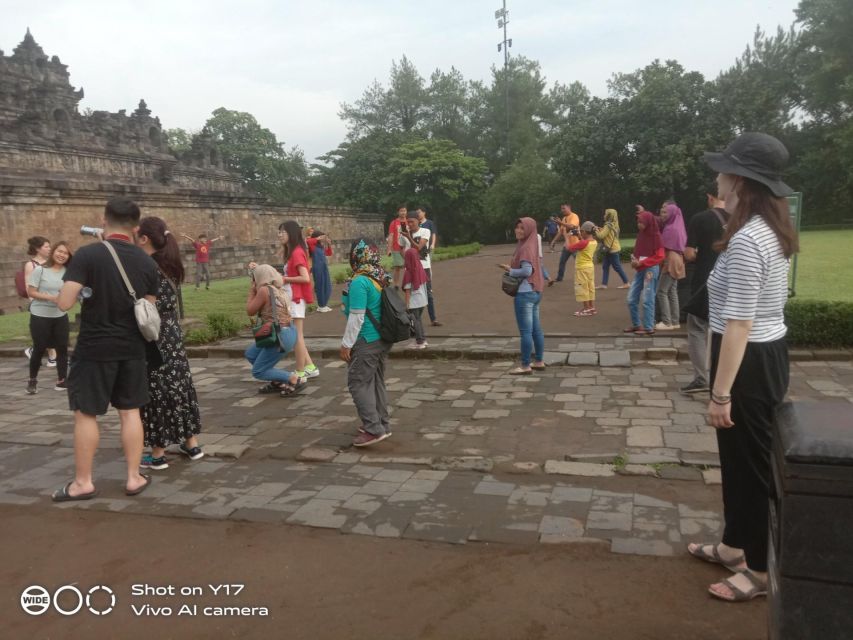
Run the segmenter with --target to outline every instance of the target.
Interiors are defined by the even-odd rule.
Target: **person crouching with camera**
[[[254,378],[269,383],[258,390],[261,394],[278,393],[283,397],[293,396],[306,386],[307,382],[292,372],[276,368],[277,364],[285,355],[293,350],[297,340],[297,331],[292,322],[290,311],[290,301],[286,293],[282,288],[283,283],[282,276],[271,265],[251,263],[250,267],[251,281],[247,299],[246,312],[249,317],[257,316],[257,324],[254,328],[255,343],[249,346],[245,353],[246,358],[252,366],[252,374]]]

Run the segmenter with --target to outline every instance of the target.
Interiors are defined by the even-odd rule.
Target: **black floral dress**
[[[190,437],[200,433],[201,423],[198,400],[183,342],[183,337],[177,314],[177,293],[164,274],[160,273],[156,305],[161,318],[161,328],[157,346],[163,361],[162,367],[149,370],[149,403],[140,409],[144,429],[145,445],[155,447],[162,447],[183,442]]]

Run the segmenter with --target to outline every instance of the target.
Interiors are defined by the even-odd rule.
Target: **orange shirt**
[[[565,245],[567,249],[571,248],[572,246],[580,241],[580,237],[569,233],[569,229],[563,227],[563,231],[566,239]],[[580,225],[579,215],[574,212],[571,212],[562,218],[563,223],[577,227]]]

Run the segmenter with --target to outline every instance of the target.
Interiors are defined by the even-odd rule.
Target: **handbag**
[[[268,287],[272,311],[271,316],[272,320],[263,321],[260,315],[257,317],[258,323],[252,327],[252,333],[254,337],[256,346],[260,348],[280,347],[279,340],[280,325],[278,319],[275,295],[271,285],[267,285]]]
[[[106,241],[101,242],[106,247],[113,258],[118,268],[127,289],[134,301],[134,315],[141,334],[146,341],[156,341],[159,337],[161,321],[156,305],[144,298],[137,298],[134,290],[119,258],[115,250],[110,243]]]
[[[501,286],[503,292],[510,296],[515,297],[521,284],[522,279],[511,275],[505,272],[502,277]]]

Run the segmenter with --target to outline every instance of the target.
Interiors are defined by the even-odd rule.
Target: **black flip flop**
[[[63,502],[89,500],[98,496],[98,491],[94,490],[91,492],[74,496],[70,495],[68,492],[69,487],[73,484],[74,481],[70,481],[61,489],[54,492],[51,497],[52,501],[58,503]]]
[[[139,475],[146,480],[145,484],[132,491],[126,489],[124,493],[128,496],[135,496],[140,494],[144,491],[151,485],[152,481],[152,476],[144,474]]]

